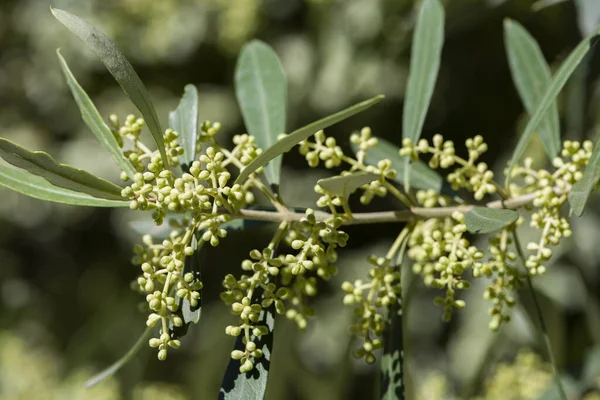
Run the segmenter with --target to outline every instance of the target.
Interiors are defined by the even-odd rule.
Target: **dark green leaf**
[[[420,137],[429,105],[432,97],[439,70],[444,39],[444,10],[439,0],[423,0],[418,13],[417,20],[412,42],[411,58],[403,111],[403,138],[408,138],[415,144]],[[410,158],[405,161],[406,166],[404,182],[406,190],[410,188]]]
[[[85,383],[85,387],[88,388],[94,386],[115,374],[119,370],[140,350],[142,346],[147,345],[147,341],[152,333],[152,328],[147,328],[144,332],[136,342],[123,357],[107,368],[101,372],[97,374],[91,378]]]
[[[569,203],[571,207],[571,211],[578,216],[582,215],[589,196],[600,180],[600,140],[595,145],[592,154],[580,180],[574,184],[568,196]]]
[[[88,194],[95,197],[113,200],[122,200],[121,191],[120,187],[103,179],[97,177],[84,170],[78,169],[65,164],[61,164],[57,162],[47,153],[38,151],[32,152],[17,145],[5,139],[0,138],[0,156],[9,163],[15,166],[26,170],[33,174],[38,175],[42,177],[54,185],[67,189]]]
[[[587,355],[585,357],[585,362],[581,378],[583,384],[589,386],[593,385],[600,377],[600,346],[596,346],[587,351]]]
[[[381,362],[381,381],[380,398],[387,400],[399,400],[404,399],[403,365],[403,343],[402,316],[401,303],[395,302],[389,307],[384,333],[384,347]]]
[[[475,207],[465,215],[465,221],[464,221],[469,232],[479,234],[491,233],[499,230],[514,222],[518,219],[519,215],[515,210],[497,209],[482,207]]]
[[[103,63],[141,113],[151,133],[163,159],[163,164],[168,165],[168,160],[166,154],[163,137],[163,132],[156,112],[148,92],[145,86],[129,62],[113,42],[104,33],[73,14],[56,8],[51,8],[53,15],[75,35],[88,46]]]
[[[337,196],[346,199],[357,189],[362,186],[370,183],[379,179],[379,176],[374,174],[363,172],[359,172],[340,176],[336,176],[318,180],[317,184],[334,196]]]
[[[183,325],[178,327],[170,325],[171,335],[172,339],[176,339],[182,337],[186,334],[190,324],[193,323],[195,324],[199,322],[201,316],[202,306],[201,296],[196,307],[192,306],[187,298],[180,299],[177,314],[183,319]],[[191,273],[194,274],[194,279],[188,284],[192,285],[201,280],[201,275],[198,242],[195,235],[193,236],[191,245],[194,250],[194,254],[186,258],[184,266],[183,274]]]
[[[400,156],[398,147],[381,138],[377,138],[378,142],[377,145],[367,151],[365,155],[365,164],[376,166],[380,160],[387,159],[391,161],[393,169],[397,170],[397,175],[394,180],[401,184],[404,184],[405,157]],[[413,187],[420,189],[427,190],[431,189],[437,192],[453,196],[454,192],[450,187],[438,173],[433,170],[425,163],[421,161],[413,162],[410,172],[410,181]],[[357,150],[356,145],[352,145],[355,154]]]
[[[517,144],[508,167],[508,171],[511,171],[520,159],[533,133],[537,128],[549,107],[554,103],[559,93],[570,76],[580,63],[595,42],[600,28],[580,42],[578,46],[573,50],[554,75],[549,86],[547,87],[541,100],[532,114]],[[510,176],[510,172],[506,176],[506,183],[508,183]]]
[[[29,173],[29,172],[0,165],[0,185],[34,198],[66,204],[82,206],[109,207],[129,207],[129,201],[110,200],[93,197],[87,194],[55,186],[43,178]]]
[[[518,22],[508,19],[504,20],[504,37],[507,55],[513,80],[522,101],[527,111],[530,115],[534,112],[551,80],[551,71],[536,41]],[[539,124],[539,135],[547,155],[551,159],[557,156],[560,149],[560,129],[557,103],[553,100]]]
[[[249,134],[255,137],[257,145],[262,149],[267,149],[276,143],[278,135],[285,133],[286,123],[286,78],[280,61],[274,50],[266,44],[258,40],[253,40],[243,47],[238,59],[235,74],[235,86],[236,96]],[[265,166],[264,170],[268,183],[272,185],[279,185],[282,156],[277,156]]]
[[[242,170],[235,183],[241,184],[254,172],[259,168],[264,166],[277,156],[289,150],[299,143],[313,135],[317,132],[365,110],[369,108],[383,99],[384,95],[379,95],[348,108],[312,123],[295,131],[279,140],[270,147],[266,149],[254,160]]]
[[[184,152],[180,159],[181,166],[189,166],[196,158],[196,150],[198,130],[198,93],[197,88],[193,85],[189,84],[184,87],[184,93],[176,110],[169,114],[170,127],[180,134],[179,139]]]
[[[239,373],[240,361],[231,359],[228,364],[222,383],[219,395],[219,400],[262,400],[265,396],[270,365],[271,354],[273,342],[274,316],[270,309],[263,309],[260,315],[259,324],[268,326],[269,334],[263,335],[258,339],[251,333],[251,340],[257,344],[257,348],[262,350],[263,354],[261,358],[255,360],[255,365],[252,371],[245,373]],[[234,350],[244,350],[245,346],[242,341],[243,333],[236,339]],[[260,303],[260,296],[255,299]]]
[[[61,54],[59,49],[57,49],[57,54],[67,82],[72,94],[76,101],[83,119],[86,124],[99,141],[112,155],[115,161],[122,171],[126,172],[128,176],[132,179],[136,171],[130,162],[126,159],[120,146],[115,137],[108,126],[107,126],[88,95],[78,83]]]

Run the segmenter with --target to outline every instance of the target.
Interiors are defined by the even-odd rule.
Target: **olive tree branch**
[[[428,208],[418,207],[413,207],[407,210],[358,213],[353,213],[351,220],[344,220],[343,225],[350,225],[395,222],[405,222],[414,219],[441,218],[450,216],[455,212],[467,213],[473,209],[474,205],[459,205],[461,206]],[[297,221],[305,217],[305,213],[288,211],[268,211],[260,210],[242,209],[230,216],[234,219],[240,219],[266,221],[275,222],[290,221]],[[485,206],[489,208],[502,209],[517,209],[531,203],[538,194],[534,192],[510,199],[489,202]],[[326,220],[333,217],[331,213],[315,211],[315,215],[318,220]]]

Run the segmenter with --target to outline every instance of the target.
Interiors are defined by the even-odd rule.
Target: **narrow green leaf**
[[[43,178],[29,173],[29,172],[0,165],[0,185],[31,197],[43,200],[66,204],[81,206],[110,207],[129,207],[129,201],[110,200],[93,197],[87,194],[55,186]]]
[[[379,95],[354,105],[341,111],[319,120],[297,130],[277,141],[273,145],[266,149],[254,160],[242,170],[235,183],[241,184],[254,172],[261,167],[265,166],[273,159],[279,155],[289,150],[302,141],[313,135],[317,132],[350,117],[363,111],[369,108],[383,99],[384,95]]]
[[[381,381],[380,398],[383,400],[399,400],[404,399],[403,364],[403,344],[402,315],[401,304],[398,302],[394,302],[389,309],[384,331],[384,347],[381,362]]]
[[[63,10],[51,8],[53,15],[75,35],[88,46],[103,63],[141,113],[154,139],[162,157],[164,165],[168,165],[161,125],[147,89],[129,62],[112,40],[99,30],[78,17]]]
[[[506,184],[510,178],[510,173],[521,157],[533,133],[537,128],[549,107],[551,106],[568,79],[580,63],[596,40],[597,37],[600,32],[600,27],[590,35],[581,41],[562,64],[553,77],[549,86],[547,87],[541,100],[532,114],[518,142],[508,167],[509,172],[506,176]]]
[[[468,231],[472,233],[479,234],[491,233],[499,230],[514,222],[518,219],[519,215],[516,211],[504,209],[496,209],[484,207],[475,207],[465,215],[465,223]]]
[[[126,172],[128,176],[132,179],[136,171],[130,162],[126,159],[120,146],[110,129],[105,123],[95,106],[85,91],[79,84],[69,68],[67,63],[60,53],[60,49],[57,49],[57,54],[66,79],[67,83],[78,106],[83,119],[86,124],[99,141],[112,155],[115,161],[122,171]]]
[[[267,149],[277,142],[277,136],[285,132],[286,124],[286,78],[280,61],[274,50],[267,44],[258,40],[253,40],[243,47],[238,59],[235,74],[235,87],[236,95],[245,123],[248,133],[256,138],[257,145],[262,149]],[[279,185],[282,157],[278,156],[265,166],[264,170],[268,183],[272,185]]]
[[[252,371],[243,374],[239,370],[241,361],[230,359],[220,389],[219,400],[262,400],[265,396],[270,365],[273,340],[274,322],[274,317],[270,309],[263,309],[260,314],[259,320],[259,324],[267,326],[269,330],[269,334],[263,335],[258,339],[251,334],[251,340],[257,344],[257,349],[261,349],[263,354],[261,358],[255,359],[256,363]],[[236,339],[234,350],[244,350],[245,346],[242,341],[243,333]],[[260,296],[257,300],[260,304]]]
[[[196,159],[196,150],[198,130],[198,93],[197,88],[193,85],[189,84],[184,87],[184,93],[176,110],[169,114],[170,127],[180,134],[179,139],[184,152],[180,159],[181,166],[188,166]]]
[[[184,298],[179,300],[179,307],[177,313],[183,321],[182,326],[174,326],[170,323],[169,327],[172,332],[172,338],[178,338],[183,337],[186,333],[191,323],[197,324],[200,320],[202,308],[202,302],[200,297],[197,306],[192,306],[188,298]],[[191,273],[194,275],[194,279],[187,284],[193,285],[201,281],[201,275],[198,242],[196,236],[193,236],[191,246],[194,250],[194,254],[186,258],[184,266],[183,274]]]
[[[142,347],[142,346],[147,345],[147,342],[152,332],[152,328],[148,327],[143,333],[133,346],[129,350],[125,355],[110,366],[101,372],[97,374],[91,378],[85,383],[85,387],[88,388],[92,387],[105,380],[113,375],[125,365]]]
[[[571,211],[578,216],[582,215],[589,196],[600,180],[600,139],[595,145],[591,156],[580,180],[574,184],[568,196],[569,203],[571,207]]]
[[[532,115],[549,85],[551,80],[551,71],[536,41],[518,22],[508,19],[504,20],[504,37],[507,55],[513,80],[522,101],[528,113]],[[552,160],[560,150],[560,129],[558,109],[555,99],[550,104],[539,124],[539,135],[547,155]]]
[[[429,105],[432,97],[439,70],[444,39],[444,10],[439,0],[423,0],[418,13],[415,30],[413,35],[410,64],[403,111],[403,138],[408,138],[415,144],[420,137]],[[406,166],[404,182],[406,190],[410,188],[410,160],[408,157],[405,162]]]
[[[372,182],[378,180],[379,176],[374,174],[363,172],[359,172],[340,176],[336,176],[318,180],[317,184],[334,196],[337,196],[346,199],[357,189],[362,186]]]
[[[95,197],[113,200],[123,200],[121,193],[122,188],[110,182],[95,176],[86,171],[64,164],[57,163],[51,156],[44,152],[38,151],[32,152],[15,144],[5,139],[0,138],[0,156],[9,163],[15,166],[26,170],[33,174],[38,175],[42,177],[54,185],[67,189],[88,194]]]
[[[412,162],[412,167],[410,171],[410,181],[415,189],[432,190],[449,195],[454,195],[454,191],[450,187],[439,174],[422,161]],[[400,184],[404,184],[405,157],[399,156],[399,148],[386,140],[381,138],[377,138],[378,142],[377,145],[367,151],[365,155],[365,164],[370,165],[376,165],[380,160],[387,159],[391,161],[392,168],[398,172],[394,180]],[[356,154],[358,147],[355,145],[351,145]]]

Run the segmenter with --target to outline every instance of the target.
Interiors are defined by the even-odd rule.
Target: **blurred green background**
[[[233,342],[223,331],[233,318],[218,298],[225,273],[239,274],[239,264],[251,248],[262,246],[272,233],[267,226],[248,234],[234,232],[218,247],[202,254],[205,280],[203,317],[199,325],[192,327],[180,350],[170,352],[168,361],[161,362],[146,348],[114,378],[87,392],[81,386],[86,379],[121,356],[144,330],[145,315],[137,309],[143,299],[128,287],[139,271],[129,263],[132,245],[141,239],[129,223],[140,216],[127,210],[79,208],[34,200],[0,187],[0,399],[215,399]],[[232,85],[236,57],[243,43],[257,37],[273,46],[281,58],[288,80],[290,130],[380,92],[386,95],[384,103],[327,131],[350,151],[347,140],[351,132],[369,124],[374,134],[400,145],[403,94],[408,68],[415,2],[407,0],[53,0],[51,4],[87,19],[115,40],[149,88],[162,122],[175,107],[186,83],[199,86],[201,118],[223,123],[220,141],[227,144],[232,134],[245,132]],[[521,22],[536,38],[553,69],[595,25],[600,15],[600,1],[567,1],[535,12],[529,0],[446,0],[446,37],[440,74],[423,134],[428,137],[438,132],[458,143],[480,133],[491,146],[485,160],[501,172],[526,118],[509,73],[502,36],[503,19],[509,17]],[[118,171],[84,125],[63,80],[55,52],[60,46],[75,75],[104,115],[116,112],[122,119],[134,110],[116,83],[90,51],[52,17],[47,0],[1,0],[0,5],[0,135],[29,148],[47,151],[60,160],[118,182]],[[448,324],[441,323],[441,311],[431,302],[436,293],[405,274],[406,376],[410,399],[463,399],[487,392],[489,399],[524,398],[525,394],[495,396],[486,381],[500,361],[512,362],[521,348],[530,348],[541,355],[530,369],[515,370],[503,387],[517,390],[514,381],[531,376],[530,383],[540,386],[532,399],[549,383],[550,375],[529,292],[523,292],[510,324],[495,335],[488,330],[487,305],[481,295],[484,282],[476,282],[464,296],[468,306]],[[340,285],[344,280],[366,276],[368,254],[384,254],[400,228],[395,224],[348,229],[350,245],[340,253],[339,273],[314,302],[318,315],[303,334],[289,321],[278,320],[267,399],[373,399],[378,389],[378,368],[354,361],[349,352],[355,346],[348,332],[353,310],[342,307]],[[595,196],[583,219],[572,219],[574,236],[559,248],[547,275],[535,281],[560,369],[576,380],[589,372],[594,346],[600,345],[600,245],[600,204]],[[595,140],[599,126],[600,93],[597,50],[590,53],[559,99],[563,138]],[[285,156],[281,192],[289,205],[314,207],[313,183],[328,171],[310,169],[294,150]],[[381,210],[399,207],[395,202],[376,200],[368,209]],[[543,162],[540,144],[533,142],[528,153]],[[523,240],[534,234],[524,227]],[[484,248],[485,237],[476,241]]]

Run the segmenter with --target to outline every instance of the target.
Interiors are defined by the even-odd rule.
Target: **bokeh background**
[[[215,399],[233,342],[223,331],[233,318],[218,298],[224,274],[239,273],[239,264],[251,248],[263,246],[271,233],[270,227],[259,228],[250,235],[234,232],[217,248],[204,253],[204,306],[201,324],[192,327],[180,350],[170,352],[168,361],[158,362],[154,352],[145,348],[114,378],[89,391],[81,388],[86,379],[124,354],[144,329],[145,315],[138,310],[142,298],[128,286],[139,271],[129,263],[132,245],[139,241],[140,216],[127,210],[80,208],[43,202],[0,188],[0,399]],[[186,83],[197,84],[200,94],[200,118],[222,122],[221,142],[244,130],[232,85],[236,56],[247,40],[258,37],[273,46],[281,58],[288,78],[289,130],[382,92],[385,102],[328,130],[349,152],[348,134],[369,124],[376,135],[400,145],[402,107],[416,2],[407,0],[54,0],[51,4],[85,18],[114,38],[148,87],[163,122],[175,107]],[[510,78],[502,34],[503,18],[514,18],[535,36],[553,70],[600,19],[600,1],[567,1],[535,11],[530,0],[446,0],[446,36],[441,70],[423,135],[441,134],[458,142],[480,133],[491,146],[485,160],[501,172],[527,117]],[[54,50],[60,46],[75,75],[104,115],[116,113],[122,118],[135,110],[94,55],[51,16],[47,0],[1,0],[0,5],[0,135],[29,148],[47,151],[60,160],[118,182],[118,171],[81,121],[77,108],[64,83]],[[535,398],[550,384],[550,370],[529,294],[524,290],[511,322],[496,334],[490,332],[481,281],[463,295],[468,305],[447,324],[441,322],[441,311],[431,302],[436,293],[407,274],[405,280],[406,375],[410,399]],[[384,254],[398,231],[398,224],[347,229],[352,239],[339,258],[339,273],[314,302],[318,315],[301,334],[291,322],[279,319],[267,399],[375,399],[379,384],[377,367],[352,360],[350,352],[355,344],[348,333],[353,311],[342,306],[341,281],[366,275],[368,254]],[[586,379],[592,392],[600,340],[600,204],[594,196],[584,218],[572,219],[574,236],[559,247],[547,275],[535,281],[558,364],[568,383]],[[599,58],[595,49],[586,58],[558,100],[564,139],[596,138],[600,122]],[[285,156],[281,191],[288,204],[305,208],[314,204],[313,183],[328,171],[310,169],[294,150]],[[528,154],[544,162],[540,143],[532,142]],[[389,201],[375,201],[369,209],[392,209],[400,205]],[[535,235],[525,227],[522,239]]]

